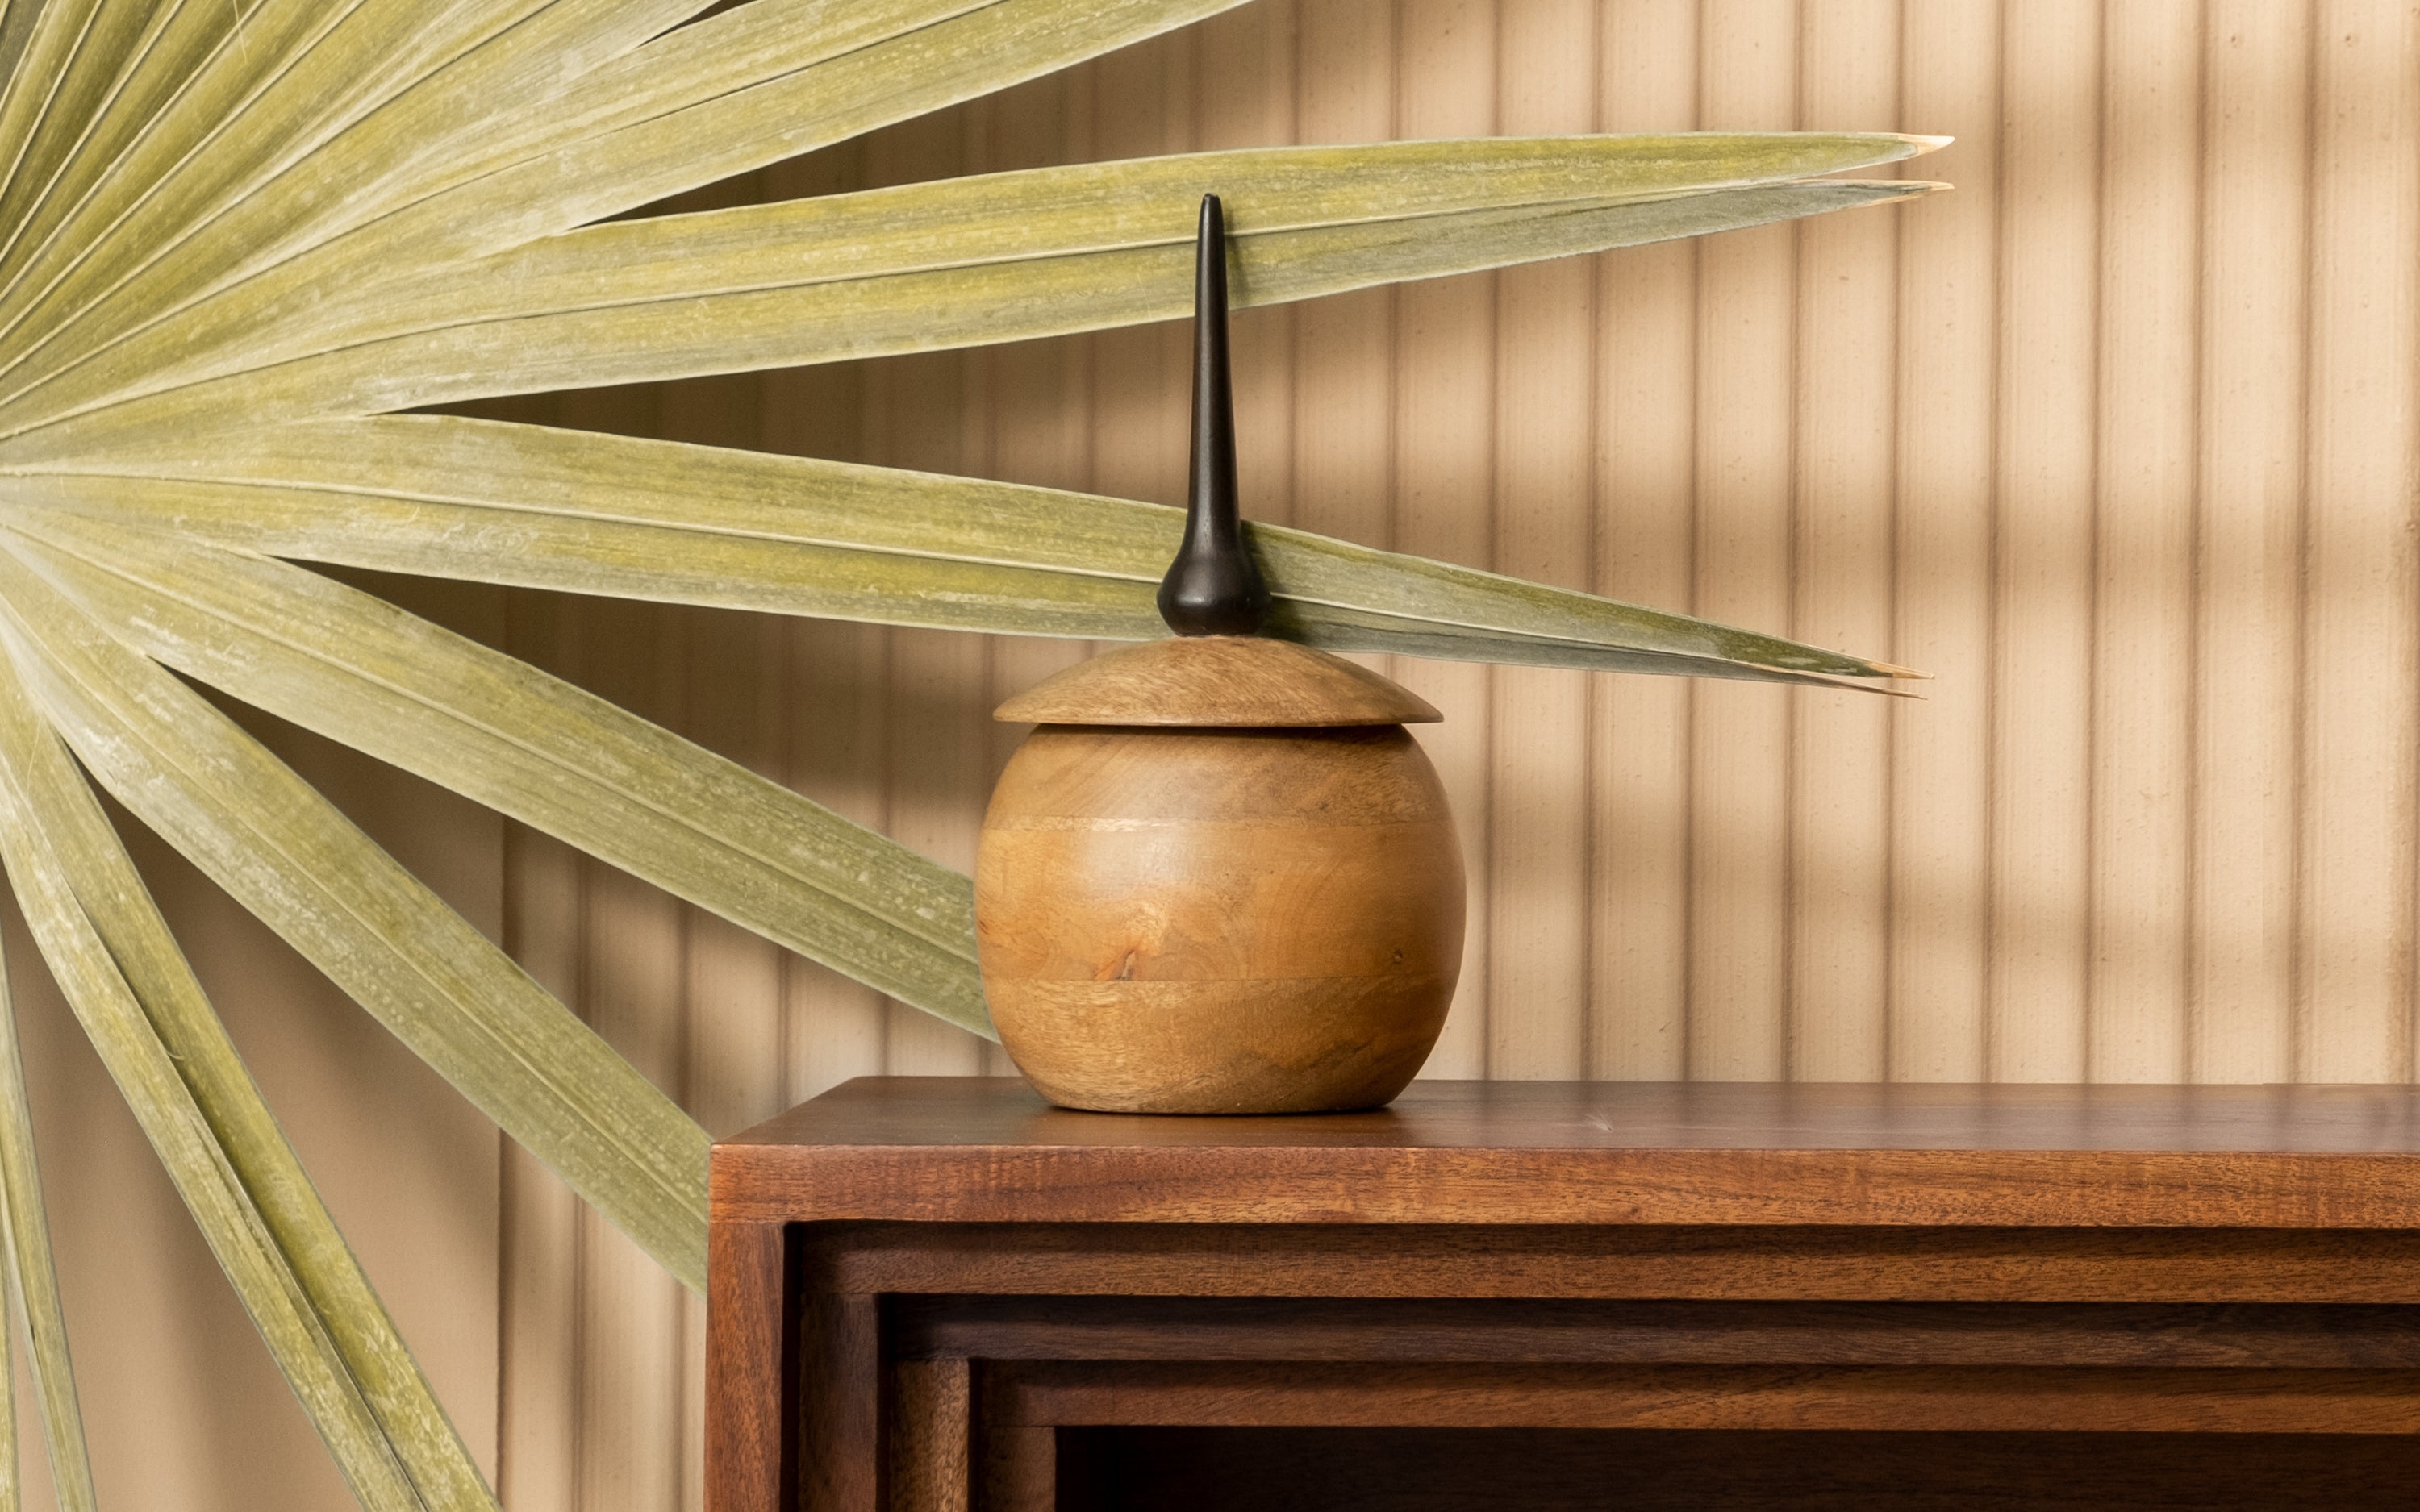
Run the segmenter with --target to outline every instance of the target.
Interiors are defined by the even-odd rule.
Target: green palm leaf
[[[70,326],[88,343],[153,323],[233,271],[272,266],[315,228],[349,225],[391,204],[358,190],[365,182],[420,193],[493,166],[447,147],[508,129],[530,96],[552,93],[568,69],[604,62],[699,8],[701,0],[583,0],[502,8],[457,7],[414,29],[410,0],[335,6],[272,0],[219,39],[194,84],[128,147],[66,193],[54,194],[29,229],[44,233],[24,266],[0,258],[0,272],[14,275],[0,301],[0,321],[21,338],[5,361],[10,373],[38,373],[80,349],[56,338]],[[417,44],[397,57],[390,47],[398,27]],[[194,157],[194,132],[208,131],[212,151]]]
[[[0,225],[8,228],[0,242],[0,279],[11,274],[89,194],[100,178],[115,170],[241,18],[234,8],[183,1],[154,10],[153,29],[134,44],[133,56],[51,175],[21,174],[10,177],[0,198]],[[0,36],[0,54],[6,52],[5,36]]]
[[[973,630],[1117,639],[1158,634],[1150,598],[1178,526],[1159,506],[1037,488],[392,411],[455,399],[966,347],[1170,318],[1187,308],[1193,202],[1207,188],[1226,197],[1238,303],[1270,303],[1888,202],[1934,186],[1826,177],[1900,161],[1935,143],[1878,133],[1594,137],[1263,149],[1039,170],[713,212],[612,220],[675,193],[998,89],[1229,8],[1240,0],[0,0],[0,850],[46,961],[361,1501],[377,1508],[493,1504],[307,1181],[149,901],[77,762],[692,1287],[703,1278],[705,1132],[176,671],[419,772],[796,949],[981,1033],[966,879],[564,683],[293,563],[309,561],[621,596]],[[1606,670],[1881,687],[1899,668],[1774,637],[1270,526],[1252,541],[1279,600],[1275,631],[1336,648]],[[92,1503],[12,1028],[0,999],[0,1288],[20,1294],[62,1504]]]
[[[136,4],[81,2],[53,8],[44,16],[33,44],[59,65],[41,89],[29,77],[28,86],[0,100],[0,141],[9,146],[0,210],[23,205],[48,184],[115,94],[125,73],[146,50],[144,44],[164,18]]]
[[[29,513],[17,546],[98,617],[125,625],[142,650],[235,696],[446,785],[973,1031],[989,1034],[977,977],[968,880],[752,773],[545,673],[316,574],[261,557]],[[689,1184],[702,1203],[703,1142]],[[702,1279],[702,1248],[678,1269]],[[541,1067],[562,1057],[547,1045],[532,1053]],[[244,785],[228,783],[226,802],[243,802]]]
[[[194,235],[182,235],[191,191],[151,218],[167,225],[114,232],[39,296],[68,311],[48,323],[72,334],[59,343],[45,330],[20,353],[0,354],[0,369],[39,359],[34,378],[135,330],[161,326],[190,306],[207,304],[215,322],[240,328],[320,303],[329,290],[411,281],[410,271],[467,260],[1002,86],[1238,4],[1241,0],[892,0],[861,9],[827,3],[780,5],[794,15],[785,45],[763,46],[752,7],[663,39],[664,59],[642,49],[635,73],[600,69],[577,83],[596,115],[573,114],[557,138],[526,146],[505,139],[497,162],[440,192],[413,179],[382,180],[379,154],[456,127],[440,91],[315,156],[309,171],[261,183]],[[382,54],[372,45],[324,49],[333,65]],[[582,54],[560,44],[541,54],[561,72]],[[324,208],[337,197],[366,198],[378,214]],[[455,146],[457,162],[479,157],[474,132]],[[211,342],[208,328],[176,338],[187,347]],[[499,78],[486,86],[494,99],[519,83]],[[229,150],[215,161],[247,165],[252,159]],[[16,319],[8,301],[0,297],[0,322]],[[364,177],[386,193],[362,194]]]
[[[1218,154],[1024,174],[597,228],[479,264],[433,287],[399,289],[332,313],[284,346],[240,342],[216,358],[178,358],[227,338],[208,320],[172,321],[70,375],[0,401],[0,430],[27,459],[126,447],[240,404],[256,421],[391,410],[475,396],[835,361],[1047,336],[1169,318],[1189,310],[1191,196],[1204,181],[1232,186],[1238,304],[1276,304],[1370,286],[1728,229],[1909,197],[1933,186],[1898,182],[1730,182],[1907,157],[1920,144],[1890,137],[1823,137],[1785,153],[1769,138],[1612,138]],[[242,317],[241,302],[212,307],[221,326]]]
[[[22,1472],[16,1421],[16,1345],[13,1329],[0,1330],[0,1369],[5,1369],[6,1381],[0,1381],[0,1411],[7,1414],[0,1421],[0,1512],[17,1512],[22,1504],[21,1489]],[[0,1270],[0,1308],[13,1312],[17,1300],[17,1289],[13,1273]]]
[[[221,440],[205,435],[17,481],[21,499],[276,556],[556,590],[947,628],[1094,639],[1146,640],[1165,633],[1152,597],[1179,536],[1182,514],[1166,507],[1035,487],[450,417],[410,416],[265,428]],[[1334,649],[1451,655],[1464,659],[1790,681],[1882,677],[1897,670],[1792,641],[1282,528],[1256,526],[1253,546],[1279,597],[1277,631]],[[204,594],[210,578],[168,559],[151,576],[162,586],[191,577]],[[105,551],[105,539],[87,529],[78,537]]]
[[[54,1496],[63,1512],[92,1512],[96,1500],[54,1268],[17,1033],[13,1000],[0,962],[0,1238],[6,1239],[5,1291],[25,1317],[31,1344],[31,1371],[49,1456]],[[15,1507],[13,1367],[0,1369],[0,1427],[8,1444],[9,1494],[0,1505]],[[0,1341],[14,1339],[0,1310]],[[0,1366],[9,1366],[8,1350],[0,1348]]]
[[[101,17],[101,0],[81,0],[39,6],[18,0],[10,5],[6,29],[8,45],[21,55],[23,66],[14,69],[0,98],[0,176],[12,183],[23,176],[29,148],[46,130],[73,130],[77,76],[88,77],[99,49],[88,53],[84,46]],[[61,118],[54,126],[49,123],[54,110]]]
[[[46,712],[105,786],[392,1029],[403,1041],[693,1288],[703,1290],[706,1134],[467,922],[438,901],[297,776],[199,696],[99,628],[20,560],[39,549],[19,536],[0,557],[0,592],[46,658]]]
[[[602,225],[542,239],[474,263],[391,266],[388,247],[329,246],[320,279],[362,293],[332,303],[321,286],[314,321],[299,330],[278,318],[287,311],[258,289],[154,321],[141,348],[122,355],[114,369],[146,371],[181,348],[180,369],[216,371],[190,355],[236,346],[254,363],[416,329],[433,299],[440,327],[664,300],[1137,252],[1171,256],[1189,275],[1190,198],[1212,182],[1234,204],[1246,298],[1306,298],[1317,285],[1299,281],[1279,295],[1287,247],[1268,237],[1512,209],[1544,220],[1562,211],[1718,189],[1774,184],[1905,159],[1929,142],[1892,134],[1706,135],[1482,140],[1235,151],[1019,172],[759,207]],[[1522,250],[1480,246],[1398,270],[1397,277],[1520,261]],[[1181,312],[1182,277],[1154,280],[1152,319]],[[1323,247],[1329,275],[1351,276],[1352,243]],[[111,392],[105,380],[86,375],[82,391]],[[398,289],[418,285],[424,295],[403,302]],[[201,274],[180,247],[187,280]],[[1525,255],[1555,255],[1550,242]],[[1900,182],[1898,193],[1930,187]]]
[[[275,1123],[92,795],[54,736],[39,723],[21,672],[47,671],[13,620],[0,673],[0,856],[47,963],[271,1350],[364,1506],[380,1511],[491,1506],[495,1504]]]

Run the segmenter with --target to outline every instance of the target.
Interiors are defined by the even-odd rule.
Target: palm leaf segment
[[[1229,152],[1002,175],[701,214],[608,220],[668,195],[997,89],[1223,10],[1238,0],[758,0],[715,13],[690,0],[5,0],[0,33],[0,855],[42,953],[365,1506],[493,1504],[239,1059],[112,830],[92,779],[220,882],[692,1288],[704,1278],[705,1132],[175,671],[425,775],[955,1024],[988,1033],[974,968],[968,881],[588,694],[294,563],[306,561],[597,594],[982,631],[1126,640],[1158,633],[1151,594],[1179,528],[1173,510],[1051,490],[395,411],[470,397],[762,368],[1038,337],[1185,314],[1194,200],[1215,187],[1230,208],[1237,302],[1264,303],[1874,204],[1932,186],[1821,177],[1905,158],[1931,144],[1893,135],[1582,137]],[[1334,648],[1807,683],[1881,678],[1897,670],[1756,634],[1286,530],[1256,532],[1283,633]],[[0,1278],[28,1317],[45,1431],[65,1504],[91,1504],[12,1034],[0,1019]]]

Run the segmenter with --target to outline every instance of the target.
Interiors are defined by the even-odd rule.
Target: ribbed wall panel
[[[1959,136],[1909,171],[1960,187],[1913,206],[1243,315],[1235,326],[1247,508],[1257,517],[1790,633],[1934,671],[1926,700],[1402,662],[1389,669],[1448,713],[1424,735],[1461,812],[1473,896],[1466,978],[1434,1074],[1514,1076],[2136,1080],[2405,1079],[2412,1074],[2415,771],[2414,423],[2420,359],[2420,31],[2399,2],[2237,0],[1267,0],[1192,31],[740,185],[779,195],[972,171],[1250,144],[1585,130],[1880,128]],[[1013,742],[987,710],[1084,648],[519,596],[513,645],[953,865],[966,866],[987,788]],[[506,845],[506,925],[516,951],[717,1131],[734,1129],[857,1072],[1002,1070],[999,1053],[524,834]],[[1005,349],[550,401],[561,422],[1180,500],[1186,331],[1172,325]],[[502,1462],[514,1512],[694,1505],[699,1313],[532,1165],[507,1158]]]

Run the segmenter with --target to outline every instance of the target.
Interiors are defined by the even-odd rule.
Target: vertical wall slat
[[[1588,1059],[1590,722],[1590,676],[1559,669],[1497,668],[1487,712],[1495,750],[1490,813],[1490,1074],[1500,1077],[1573,1077],[1586,1073]],[[1579,589],[1589,586],[1594,515],[1595,268],[1586,260],[1565,259],[1505,270],[1497,279],[1494,566],[1514,576]],[[1597,69],[1594,0],[1532,0],[1500,11],[1497,130],[1518,135],[1588,131],[1596,126]]]
[[[1772,686],[1708,681],[1693,687],[1692,872],[1688,1071],[1699,1078],[1769,1080],[1785,1074],[1789,978],[1787,762],[1792,692]],[[1694,613],[1726,623],[1778,625],[1790,613],[1796,228],[1787,224],[1723,234],[1699,243],[1697,528]],[[1796,125],[1798,8],[1793,0],[1706,0],[1700,54],[1703,123],[1709,130],[1790,130]]]
[[[1298,9],[1290,0],[1262,0],[1208,21],[1198,32],[1197,145],[1202,151],[1283,145],[1296,140]],[[1264,306],[1233,316],[1231,352],[1238,439],[1238,477],[1246,517],[1279,524],[1294,524],[1296,411],[1295,307]]]
[[[1993,1080],[2080,1080],[2086,1071],[2089,834],[2095,430],[2101,8],[2095,0],[2040,0],[2009,8],[2005,21],[2001,308],[2002,333],[1993,599],[1990,1055]]]
[[[1078,342],[1049,341],[983,349],[969,363],[981,404],[970,406],[986,427],[968,471],[988,477],[1059,488],[1084,489],[1091,486],[1091,373],[1088,348]],[[1091,156],[1091,80],[1083,75],[1059,74],[1044,78],[970,113],[976,131],[971,171],[984,172],[1081,161]],[[1030,727],[990,720],[990,706],[1085,658],[1091,648],[1084,642],[1058,639],[998,638],[989,641],[988,686],[983,696],[986,741],[979,794],[986,793]],[[1014,1065],[998,1046],[983,1051],[985,1073],[1014,1073]]]
[[[1606,1077],[1678,1077],[1685,1070],[1689,898],[1689,684],[1678,678],[1597,678],[1591,691],[1593,761],[1590,849],[1590,1073]],[[1690,603],[1694,573],[1698,261],[1695,244],[1682,241],[1625,250],[1599,259],[1601,321],[1594,588],[1617,599],[1678,609]],[[1699,7],[1691,0],[1609,8],[1602,14],[1602,85],[1606,131],[1692,130],[1699,119]]]
[[[1394,291],[1382,288],[1305,304],[1294,312],[1296,413],[1293,436],[1291,519],[1295,525],[1374,546],[1389,546],[1389,381],[1396,365]],[[1368,0],[1327,0],[1302,8],[1297,71],[1301,128],[1308,140],[1322,142],[1385,141],[1396,131],[1395,7]]]
[[[2200,594],[2195,632],[2191,1033],[2191,1080],[2269,1082],[2288,1075],[2294,952],[2292,935],[2297,814],[2295,685],[2299,674],[2301,506],[2304,475],[2311,9],[2267,0],[2211,0],[2206,20],[2207,96],[2204,107],[2199,481],[2194,565]]]
[[[1189,387],[1189,323],[1177,321],[1104,332],[1088,340],[1094,350],[1092,467],[1094,485],[1106,493],[1177,505],[1185,501]],[[1155,156],[1192,150],[1195,123],[1193,35],[1184,34],[1104,58],[1090,69],[1093,79],[1091,146],[1099,156],[1110,158]]]
[[[2414,287],[2420,266],[2415,128],[2420,128],[2420,17],[2390,0],[2328,0],[2318,8],[2310,313],[2310,459],[2305,550],[2306,659],[2303,671],[2304,826],[2300,930],[2304,1007],[2293,1076],[2317,1081],[2401,1080],[2409,1076],[2413,833],[2414,600],[2413,558]]]
[[[682,1400],[686,1356],[703,1343],[690,1335],[687,1291],[593,1209],[580,1211],[580,1429],[576,1470],[582,1512],[626,1504],[683,1505],[689,1436]],[[603,863],[587,861],[581,919],[583,963],[580,1009],[597,1033],[670,1096],[688,1097],[685,908],[675,899]],[[653,606],[600,603],[582,606],[581,680],[597,694],[659,722],[678,725],[685,717],[684,615],[667,615]],[[660,397],[643,390],[614,390],[566,401],[566,418],[628,434],[647,434],[657,429]],[[645,1393],[623,1389],[634,1380],[657,1383]]]
[[[504,1143],[500,1194],[499,1459],[495,1489],[511,1512],[566,1512],[576,1507],[579,1427],[580,1200],[567,1185],[517,1143]],[[518,843],[509,860],[519,890],[533,898],[548,891],[564,900],[564,915],[576,906],[577,890],[564,877],[577,866],[566,849],[548,840],[535,842],[556,851],[552,866]],[[524,953],[517,942],[514,951],[540,980],[564,997],[538,952]],[[519,940],[545,934],[562,942],[577,936],[552,918]]]
[[[1494,280],[1481,274],[1404,286],[1393,291],[1394,366],[1386,382],[1390,403],[1391,545],[1398,549],[1476,566],[1489,565],[1493,549],[1495,441],[1493,397],[1496,361]],[[1488,714],[1494,671],[1485,667],[1396,658],[1390,671],[1447,716],[1443,724],[1419,727],[1418,738],[1438,770],[1455,813],[1468,882],[1465,954],[1457,991],[1443,1039],[1423,1074],[1471,1078],[1487,1074],[1493,1033],[1491,983],[1490,809],[1493,748]],[[1396,134],[1412,138],[1490,133],[1497,128],[1497,5],[1467,0],[1408,0],[1396,8]]]
[[[888,635],[875,626],[800,619],[784,622],[779,663],[755,695],[774,705],[781,720],[783,781],[854,822],[878,827],[885,818],[884,762],[890,711],[883,692]],[[782,1073],[785,1102],[800,1101],[849,1077],[880,1071],[888,1014],[882,994],[814,963],[792,956],[784,962]],[[773,452],[852,460],[862,456],[863,388],[853,366],[828,366],[763,375],[759,444]],[[856,145],[766,171],[770,193],[788,197],[837,192],[866,178],[863,146]]]
[[[1891,906],[1887,1039],[1888,1074],[1897,1080],[1965,1081],[1984,1079],[1991,747],[1988,711],[1993,449],[1998,386],[1997,301],[2001,27],[1998,5],[1911,5],[1902,8],[1902,124],[1958,140],[1921,167],[1958,187],[1900,214],[1898,486],[1894,514],[1895,651],[1900,659],[1933,674],[1923,703],[1892,710]]]
[[[2159,0],[2107,8],[2102,77],[2100,330],[2094,551],[2089,1012],[2085,1072],[2094,1081],[2175,1081],[2186,1074],[2194,596],[2193,525],[2196,458],[2202,0]]]
[[[886,632],[876,626],[798,621],[785,626],[783,678],[766,694],[779,701],[783,723],[785,778],[789,784],[855,823],[879,827],[885,816],[884,767],[891,711],[885,694]],[[814,963],[795,957],[785,963],[783,1070],[785,1099],[799,1102],[851,1077],[882,1070],[888,1011],[883,994]]]
[[[912,628],[892,631],[887,683],[892,709],[886,771],[890,783],[886,830],[904,844],[962,872],[971,872],[980,810],[970,804],[989,767],[989,648],[982,639]],[[984,1041],[920,1011],[893,1003],[886,1026],[884,1071],[892,1074],[975,1074],[984,1069]]]
[[[783,1108],[783,950],[752,932],[693,907],[686,915],[684,1001],[689,1005],[685,1067],[690,1110],[712,1134],[737,1132]],[[783,737],[776,706],[756,693],[784,645],[782,622],[772,617],[693,609],[678,611],[683,700],[681,734],[765,777],[782,777]],[[761,411],[769,391],[742,376],[677,386],[663,393],[659,423],[665,432],[716,445],[751,448],[761,443]]]
[[[980,812],[969,807],[987,767],[989,657],[988,639],[914,627],[890,631],[884,682],[891,712],[886,722],[887,833],[919,852],[961,871],[970,870]],[[939,352],[866,365],[860,378],[866,391],[861,433],[864,459],[879,464],[950,472],[965,471],[970,435],[979,434],[966,353]],[[966,118],[943,114],[908,122],[868,139],[866,174],[877,185],[919,180],[967,172]],[[983,1041],[921,1011],[894,1002],[886,1017],[884,1071],[907,1074],[975,1073],[984,1067]]]
[[[582,1204],[567,1185],[518,1144],[506,1140],[502,1154],[499,1232],[501,1247],[499,1466],[495,1489],[512,1512],[575,1512],[579,1505],[581,1249]],[[517,825],[506,826],[504,857],[504,947],[538,983],[567,1005],[580,1006],[584,969],[582,928],[583,862],[571,846]],[[576,675],[579,630],[573,600],[520,594],[507,600],[505,650],[560,675]]]
[[[1894,475],[1897,348],[1896,220],[1887,214],[1818,218],[1799,229],[1796,453],[1792,631],[1801,640],[1891,657],[1890,498]],[[1794,699],[1791,761],[1791,1075],[1807,1080],[1878,1080],[1885,1076],[1890,706],[1881,698],[1801,693]],[[1870,130],[1900,118],[1899,8],[1894,0],[1806,0],[1801,54],[1803,124],[1810,130]]]

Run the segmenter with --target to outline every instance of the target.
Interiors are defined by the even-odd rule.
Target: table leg
[[[971,1387],[970,1361],[962,1359],[897,1362],[891,1366],[887,1457],[889,1471],[887,1512],[970,1512]]]
[[[803,1512],[879,1512],[881,1470],[880,1375],[881,1371],[878,1299],[871,1294],[838,1294],[814,1290],[811,1283],[800,1310],[798,1380],[800,1383],[799,1458],[799,1504]]]
[[[796,1397],[785,1383],[784,1345],[793,1288],[784,1225],[718,1222],[709,1232],[709,1254],[705,1491],[706,1512],[782,1512],[785,1448]]]

